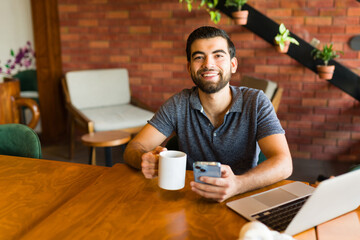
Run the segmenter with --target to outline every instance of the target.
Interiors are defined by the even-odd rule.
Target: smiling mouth
[[[201,75],[204,77],[212,77],[217,76],[220,74],[216,73],[205,73]]]

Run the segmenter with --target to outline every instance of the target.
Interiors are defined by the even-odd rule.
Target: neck
[[[205,112],[211,121],[213,122],[214,126],[219,124],[214,124],[214,122],[221,122],[221,124],[224,117],[224,116],[228,110],[229,110],[232,99],[232,95],[231,90],[228,83],[228,85],[218,92],[217,93],[209,94],[202,92],[199,88],[199,96],[200,100]]]

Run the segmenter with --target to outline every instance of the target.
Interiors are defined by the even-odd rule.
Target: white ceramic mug
[[[159,160],[158,179],[158,183],[159,187],[168,190],[177,190],[181,189],[185,186],[186,164],[187,156],[184,152],[178,151],[174,151],[170,150],[166,151],[160,152]]]

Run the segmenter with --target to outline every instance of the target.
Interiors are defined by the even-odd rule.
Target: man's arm
[[[212,185],[201,184],[194,182],[191,183],[192,189],[200,195],[221,202],[235,195],[270,185],[286,178],[290,176],[292,172],[292,160],[286,139],[283,134],[276,134],[264,138],[258,141],[260,147],[262,151],[267,158],[268,159],[256,167],[241,175],[234,175],[230,167],[226,165],[222,165],[222,177],[220,178],[201,177],[200,180]]]
[[[138,169],[143,169],[144,167],[151,168],[149,164],[153,165],[154,171],[157,170],[158,153],[165,149],[159,146],[159,145],[165,141],[166,137],[154,127],[150,124],[146,124],[142,130],[129,142],[125,150],[124,155],[124,159],[126,163]],[[150,161],[148,165],[143,166],[145,161],[143,160]]]

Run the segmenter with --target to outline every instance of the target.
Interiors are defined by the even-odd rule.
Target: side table
[[[89,164],[96,165],[96,147],[105,147],[105,152],[106,166],[112,166],[112,164],[111,147],[118,146],[125,144],[129,142],[131,138],[131,134],[120,130],[116,130],[112,131],[105,131],[89,133],[82,136],[81,139],[83,144],[90,147],[90,155]]]

